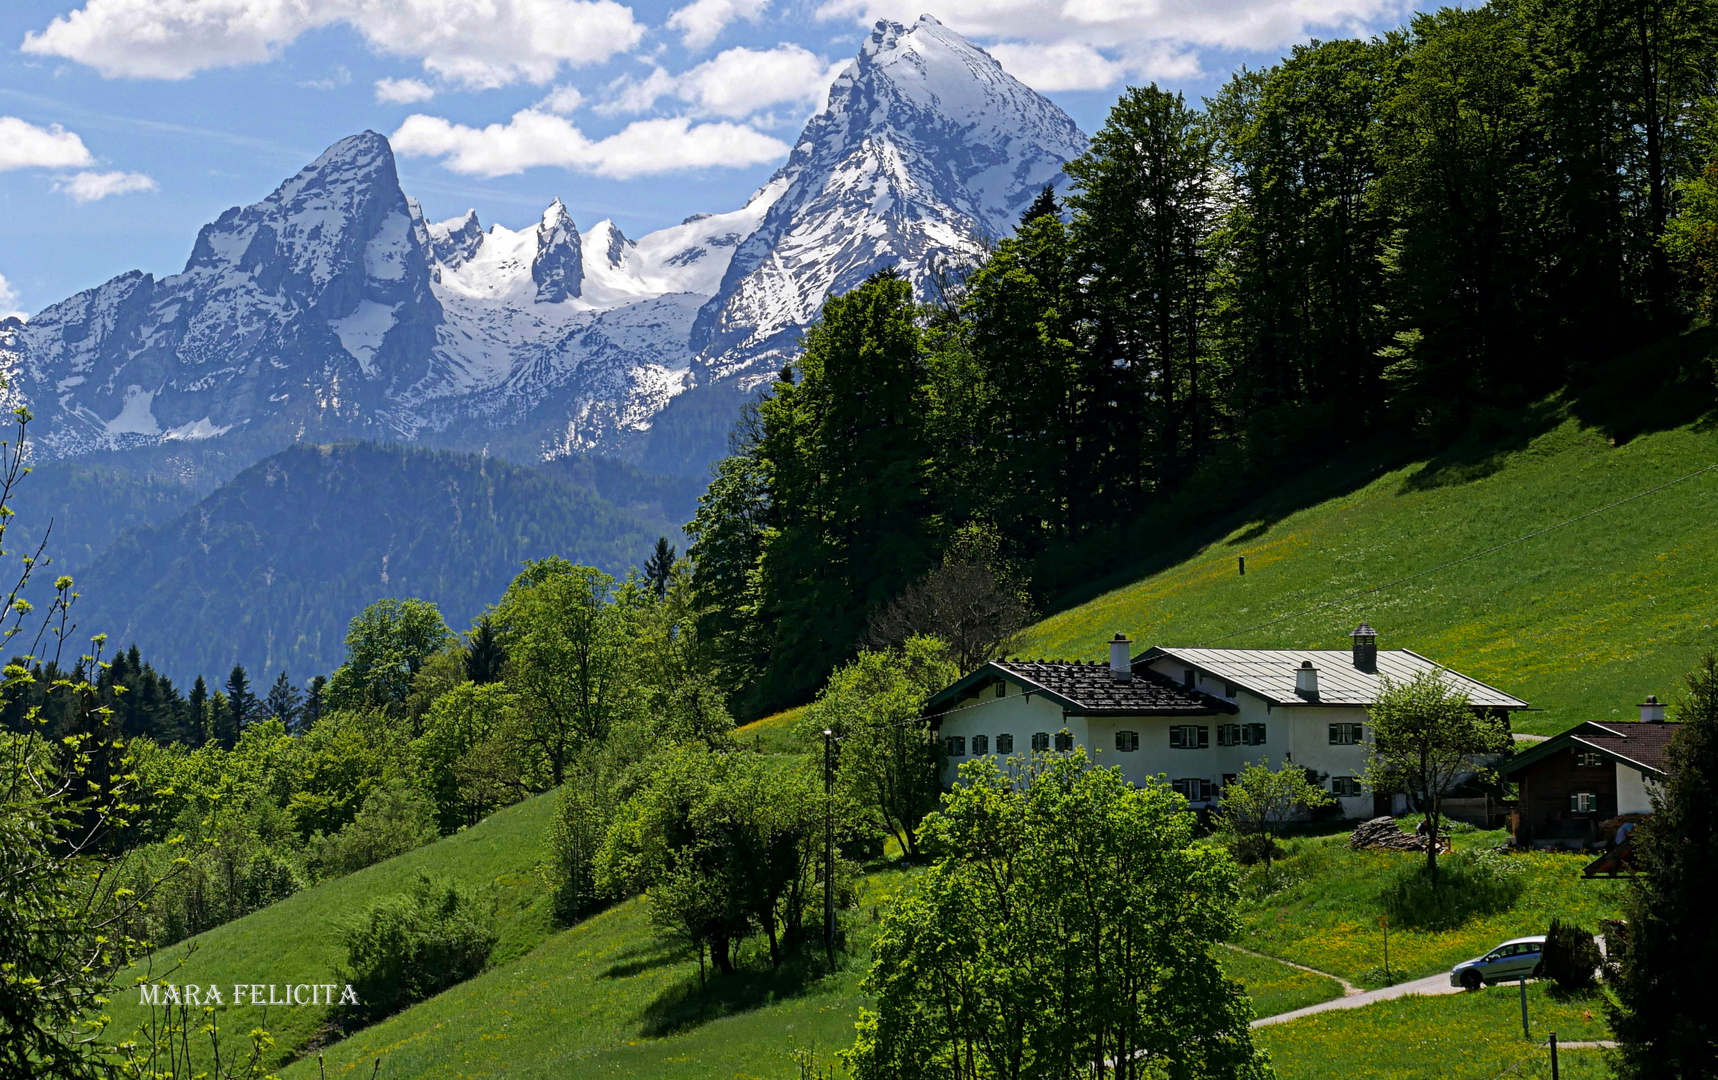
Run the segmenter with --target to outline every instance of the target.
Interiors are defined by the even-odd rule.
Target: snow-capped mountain
[[[777,370],[829,293],[849,290],[877,269],[893,265],[921,285],[935,261],[977,254],[986,238],[1006,236],[1044,184],[1063,182],[1062,165],[1085,151],[1088,139],[1062,110],[1005,72],[996,60],[926,14],[910,27],[879,21],[855,60],[834,80],[826,110],[812,119],[774,180],[786,189],[734,256],[719,292],[699,314],[692,344],[711,375],[760,378]]]
[[[546,458],[581,450],[627,451],[677,395],[698,385],[754,385],[777,370],[828,293],[848,289],[881,266],[896,265],[921,282],[935,260],[966,256],[1011,230],[1022,209],[1087,142],[1067,115],[1003,71],[987,54],[926,16],[910,27],[880,21],[858,56],[832,85],[827,108],[809,122],[788,161],[739,211],[695,216],[633,241],[607,220],[581,233],[558,198],[524,230],[482,226],[475,213],[433,224],[401,189],[388,141],[371,131],[343,139],[257,205],[229,210],[201,232],[184,272],[161,279],[134,271],[50,307],[27,322],[0,321],[0,367],[37,415],[35,446],[45,458],[246,433],[282,443],[309,437],[349,435],[473,447],[501,446]]]

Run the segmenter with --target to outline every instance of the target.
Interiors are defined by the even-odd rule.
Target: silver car
[[[1452,969],[1450,977],[1451,984],[1471,991],[1480,989],[1482,985],[1528,977],[1536,977],[1540,974],[1545,935],[1512,939],[1497,946],[1484,956],[1458,964]]]

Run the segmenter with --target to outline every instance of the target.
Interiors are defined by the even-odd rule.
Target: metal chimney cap
[[[1301,669],[1306,670],[1315,670],[1314,665],[1311,660],[1306,660],[1301,664]]]
[[[1377,637],[1377,631],[1364,621],[1350,633],[1350,637]]]
[[[1655,706],[1663,704],[1657,699],[1656,695],[1648,695],[1645,701],[1639,703],[1639,706]]]
[[[1117,631],[1113,637],[1112,642],[1127,642],[1131,639],[1123,632]]]

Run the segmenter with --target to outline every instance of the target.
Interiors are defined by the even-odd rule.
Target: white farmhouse
[[[954,783],[959,764],[981,754],[1005,758],[1030,752],[1084,747],[1098,765],[1115,766],[1134,784],[1161,774],[1196,808],[1214,806],[1222,787],[1248,764],[1268,759],[1273,768],[1286,759],[1313,771],[1336,797],[1345,817],[1366,817],[1391,811],[1361,784],[1369,735],[1367,708],[1376,700],[1385,679],[1403,683],[1423,671],[1437,671],[1453,689],[1466,693],[1474,708],[1502,714],[1526,708],[1528,703],[1407,650],[1378,651],[1376,632],[1363,622],[1351,635],[1352,650],[1260,650],[1155,647],[1133,657],[1129,638],[1119,633],[1110,644],[1110,663],[996,659],[928,699],[925,713],[942,738],[949,758],[945,783]]]

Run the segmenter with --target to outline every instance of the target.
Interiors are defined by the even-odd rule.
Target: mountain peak
[[[846,291],[883,266],[897,266],[920,285],[936,260],[977,255],[988,241],[1011,233],[1019,215],[1046,184],[1061,184],[1064,163],[1084,152],[1088,139],[1061,109],[1007,73],[993,57],[932,17],[924,16],[909,26],[882,19],[830,88],[827,108],[809,121],[777,178],[788,186],[759,227],[737,250],[718,294],[700,311],[693,344],[718,377],[776,370],[829,294]]]

